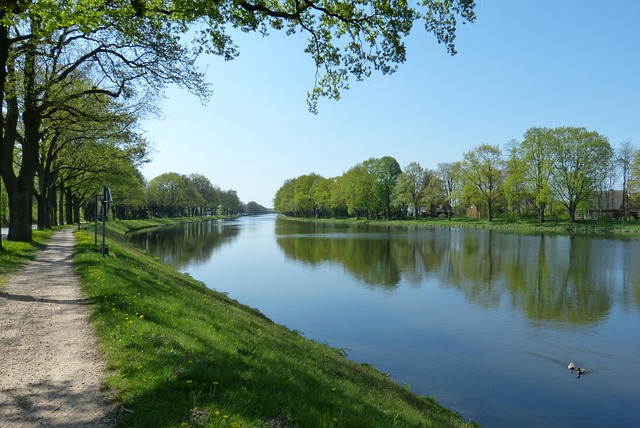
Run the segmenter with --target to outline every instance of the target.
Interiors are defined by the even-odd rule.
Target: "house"
[[[584,217],[590,219],[602,219],[606,218],[613,219],[619,219],[624,217],[624,190],[609,190],[603,191],[595,192],[592,197],[585,212]],[[633,204],[631,205],[629,215],[636,217],[638,216],[638,207]]]

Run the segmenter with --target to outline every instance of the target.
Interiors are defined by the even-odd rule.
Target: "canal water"
[[[351,360],[371,364],[414,392],[434,397],[441,404],[486,427],[637,427],[640,420],[640,239],[546,234],[518,234],[479,229],[363,226],[302,223],[261,216],[170,227],[132,236],[134,241],[161,260],[221,291],[309,338],[344,350]],[[581,377],[566,367],[570,362],[587,370]]]

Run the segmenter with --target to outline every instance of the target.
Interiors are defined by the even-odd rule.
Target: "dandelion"
[[[192,380],[187,380],[186,382],[187,384],[191,384],[192,382]]]
[[[331,388],[331,391],[336,391],[337,389],[338,388],[335,387]]]
[[[214,412],[215,416],[220,416],[221,415],[220,411],[216,411]]]

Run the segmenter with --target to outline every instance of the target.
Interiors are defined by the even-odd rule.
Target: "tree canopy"
[[[616,155],[605,137],[596,132],[576,127],[543,128],[533,127],[525,131],[522,142],[513,140],[506,144],[504,150],[497,145],[481,144],[466,152],[461,161],[439,164],[436,170],[423,169],[418,162],[411,162],[402,171],[393,157],[371,158],[350,168],[338,177],[326,178],[314,173],[314,182],[329,183],[322,195],[324,201],[330,201],[329,205],[316,203],[314,192],[304,191],[303,184],[310,176],[303,176],[287,180],[277,192],[274,204],[276,210],[290,215],[309,215],[310,211],[304,208],[293,195],[305,193],[305,207],[317,206],[312,214],[316,216],[343,215],[374,218],[384,217],[423,216],[466,216],[473,212],[492,221],[495,215],[521,217],[537,217],[542,223],[549,214],[575,221],[580,209],[586,215],[597,215],[592,203],[606,197],[611,203],[612,185],[621,171],[624,196],[621,205],[607,208],[606,214],[628,218],[631,212],[631,203],[640,199],[640,154],[629,142],[624,142]],[[634,216],[640,211],[636,206]]]
[[[239,49],[230,35],[235,29],[267,35],[271,31],[285,31],[287,35],[301,33],[307,36],[308,44],[305,51],[315,62],[315,83],[308,93],[309,109],[315,113],[319,98],[339,99],[342,91],[349,88],[350,79],[364,80],[374,72],[393,73],[398,65],[406,61],[405,39],[418,22],[454,55],[457,25],[475,20],[475,3],[471,0],[426,0],[413,4],[400,0],[319,1],[181,0],[111,0],[103,2],[92,0],[4,0],[0,7],[0,170],[11,210],[9,240],[27,240],[31,238],[31,209],[35,178],[40,179],[39,204],[47,200],[46,189],[51,175],[44,178],[38,155],[42,152],[43,136],[56,112],[65,111],[71,121],[82,112],[72,107],[76,101],[89,96],[110,97],[128,105],[139,105],[140,100],[159,95],[167,84],[178,84],[206,100],[210,91],[194,61],[203,53],[221,56],[228,60],[238,55]]]

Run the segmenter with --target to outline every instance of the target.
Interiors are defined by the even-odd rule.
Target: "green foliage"
[[[465,153],[462,165],[463,176],[466,183],[465,192],[468,200],[481,202],[487,209],[487,216],[489,221],[493,221],[493,211],[495,204],[503,195],[503,173],[504,163],[501,152],[499,147],[486,144],[483,144],[470,151]]]
[[[394,190],[394,200],[396,203],[409,205],[412,210],[414,218],[417,218],[419,201],[421,200],[424,193],[424,189],[423,184],[425,172],[418,162],[411,162],[398,177],[396,186]]]
[[[594,131],[588,131],[584,128],[568,127],[560,127],[551,130],[550,147],[550,176],[549,180],[551,191],[562,204],[567,208],[571,221],[576,221],[576,212],[581,204],[587,203],[596,190],[601,189],[606,176],[612,172],[611,163],[614,154],[607,138]]]
[[[167,84],[176,84],[207,100],[210,90],[196,64],[197,57],[205,51],[232,60],[239,50],[227,32],[231,27],[267,35],[269,29],[307,33],[309,42],[306,51],[316,64],[316,82],[308,97],[310,110],[315,112],[319,97],[339,99],[341,91],[348,88],[350,78],[365,79],[374,72],[391,73],[406,59],[404,40],[418,19],[453,55],[457,21],[473,22],[475,3],[469,0],[448,0],[411,5],[404,0],[378,1],[262,2],[195,0],[116,0],[105,2],[91,0],[63,1],[59,0],[21,1],[9,0],[0,4],[0,106],[0,173],[7,186],[12,208],[12,239],[30,240],[31,232],[26,221],[31,210],[31,193],[38,197],[39,224],[49,226],[52,214],[53,186],[60,186],[67,195],[75,195],[76,201],[88,198],[96,189],[84,190],[77,182],[87,183],[76,170],[71,177],[58,177],[59,171],[69,171],[79,165],[68,165],[59,150],[69,141],[103,139],[114,133],[113,127],[95,136],[96,127],[86,126],[87,121],[107,126],[122,119],[111,110],[109,100],[119,99],[132,115],[153,110],[150,99],[161,94]],[[199,192],[185,197],[191,210],[212,210],[211,198]],[[221,195],[219,204],[227,212],[240,210],[240,201],[229,193]],[[138,149],[144,149],[144,141],[129,127],[118,138],[119,143],[134,141],[142,142]],[[325,209],[330,203],[329,193],[318,188],[316,198],[322,201],[312,209]],[[389,216],[389,198],[385,189],[382,195]],[[299,205],[309,209],[310,200],[300,200]],[[37,172],[39,188],[33,188]],[[188,44],[194,34],[196,43]]]
[[[454,414],[438,406],[433,400],[415,395],[389,380],[384,374],[350,361],[334,349],[308,340],[296,333],[274,324],[256,311],[231,300],[222,293],[209,290],[200,283],[151,259],[140,251],[117,243],[110,244],[111,257],[102,257],[89,234],[79,233],[74,257],[75,265],[86,292],[93,303],[93,317],[106,356],[109,373],[108,386],[116,391],[118,403],[132,412],[121,412],[117,423],[121,426],[153,427],[162,426],[228,426],[261,427],[276,421],[297,426],[470,426]]]
[[[265,214],[268,213],[272,212],[271,210],[261,205],[254,201],[250,201],[250,202],[246,204],[246,214],[251,215]]]
[[[200,174],[194,174],[187,176],[174,173],[164,173],[152,179],[146,187],[147,206],[152,212],[154,216],[166,217],[214,215],[220,210],[222,214],[238,213],[241,207],[241,203],[235,191],[222,191],[211,183],[206,177]]]

